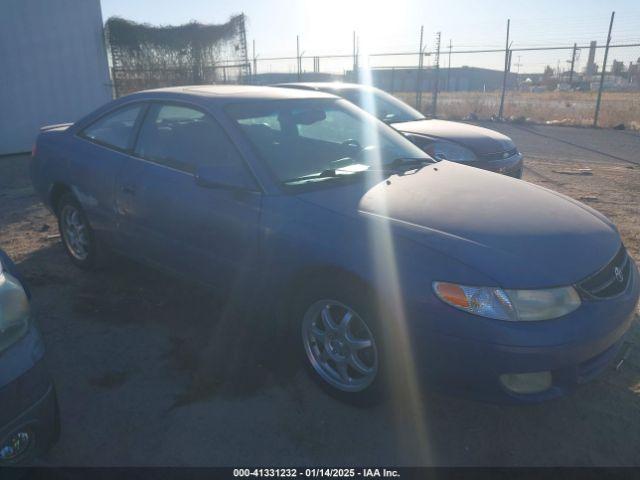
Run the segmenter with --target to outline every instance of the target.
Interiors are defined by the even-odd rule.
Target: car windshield
[[[391,95],[381,90],[374,88],[345,88],[334,93],[345,98],[359,107],[367,111],[386,123],[397,123],[421,120],[426,118],[423,114]]]
[[[227,107],[227,112],[238,125],[278,179],[285,184],[292,184],[321,181],[359,174],[371,170],[394,168],[405,161],[414,162],[430,162],[431,158],[404,137],[344,100],[324,99],[293,99],[289,100],[264,101],[236,104]]]

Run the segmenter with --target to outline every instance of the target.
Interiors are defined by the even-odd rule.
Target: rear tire
[[[291,317],[291,340],[296,347],[298,356],[315,382],[327,393],[338,400],[357,406],[369,406],[379,403],[383,396],[383,341],[376,312],[374,295],[357,280],[313,279],[294,299]]]
[[[78,267],[89,270],[95,269],[101,267],[104,263],[104,254],[102,246],[98,242],[87,218],[80,204],[74,196],[70,193],[65,193],[60,198],[56,206],[56,210],[61,241],[65,250],[73,263]]]

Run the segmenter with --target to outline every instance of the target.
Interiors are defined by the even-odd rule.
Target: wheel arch
[[[302,267],[292,272],[284,283],[278,304],[278,309],[286,318],[291,312],[287,309],[294,303],[289,301],[300,295],[309,284],[322,281],[333,282],[347,282],[360,288],[366,293],[375,294],[375,289],[371,282],[362,275],[349,269],[335,265],[327,265],[317,264]]]
[[[53,211],[57,216],[58,212],[58,204],[63,195],[67,193],[71,193],[72,195],[72,190],[69,186],[62,182],[57,182],[52,185],[49,194],[49,203]]]

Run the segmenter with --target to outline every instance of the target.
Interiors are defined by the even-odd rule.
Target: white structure
[[[0,155],[4,154],[29,151],[40,127],[44,125],[74,121],[112,98],[107,58],[103,37],[103,29],[100,0],[1,0],[0,5]]]

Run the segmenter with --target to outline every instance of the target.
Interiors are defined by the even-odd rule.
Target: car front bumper
[[[43,357],[43,348],[38,330],[32,325],[26,335],[0,356],[0,365],[3,371],[0,377],[0,450],[18,433],[27,432],[30,438],[27,449],[17,458],[5,461],[0,461],[0,465],[28,464],[36,457],[46,452],[59,436],[60,424],[56,392]]]
[[[523,171],[523,155],[519,152],[505,159],[491,160],[480,159],[477,161],[472,163],[468,163],[468,165],[478,168],[502,174],[516,178],[521,178]]]
[[[568,315],[552,321],[528,322],[505,322],[488,320],[455,310],[442,303],[436,314],[449,317],[442,319],[442,324],[458,324],[447,331],[415,327],[428,322],[411,322],[411,342],[418,379],[425,388],[497,403],[534,403],[558,397],[595,378],[611,364],[625,342],[625,338],[635,319],[640,288],[637,268],[634,265],[632,277],[624,293],[613,299],[584,302],[580,308]],[[521,394],[510,391],[500,380],[500,376],[507,374],[525,374],[534,372],[551,372],[551,386],[540,393]],[[491,328],[474,329],[475,338],[460,333],[464,324],[470,322],[483,323]],[[430,315],[434,315],[434,307],[430,305]],[[423,315],[428,315],[423,305]]]

